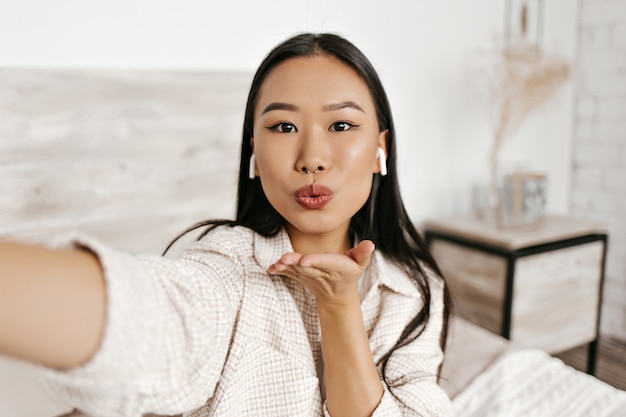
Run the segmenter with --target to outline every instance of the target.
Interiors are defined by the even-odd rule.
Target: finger
[[[372,254],[375,248],[374,242],[368,240],[364,240],[359,243],[355,248],[349,250],[346,255],[352,258],[356,262],[364,269],[368,266],[371,259]]]
[[[297,282],[314,291],[321,285],[323,285],[324,280],[320,275],[320,271],[316,269],[315,270],[301,271],[300,268],[295,267],[291,266],[287,266],[285,269],[277,273],[283,276],[291,279]]]
[[[286,265],[280,261],[280,260],[273,264],[268,267],[268,272],[271,274],[278,274],[292,278],[297,278],[300,274],[294,267],[290,265]]]
[[[298,253],[294,252],[290,253],[286,253],[282,255],[279,261],[281,263],[287,265],[294,265],[298,264],[302,257],[302,255]]]
[[[341,269],[348,268],[352,262],[344,255],[333,253],[318,253],[316,254],[309,254],[302,257],[299,261],[297,265],[300,268],[306,268],[317,269],[323,271],[331,271]]]
[[[268,272],[272,274],[281,273],[285,271],[293,265],[296,265],[303,256],[297,253],[287,253],[282,256],[278,261],[268,267]]]
[[[286,264],[280,260],[269,266],[267,271],[271,274],[279,274],[287,276],[291,278],[300,277],[307,279],[315,279],[327,276],[326,272],[315,266],[302,266],[296,263],[292,264],[288,260]]]

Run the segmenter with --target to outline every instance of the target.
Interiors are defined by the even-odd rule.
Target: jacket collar
[[[408,275],[403,267],[395,262],[385,257],[383,253],[379,251],[375,251],[374,256],[370,264],[371,272],[373,279],[373,285],[383,286],[397,293],[407,296],[415,296],[420,294],[416,285]]]
[[[287,233],[283,227],[277,235],[270,237],[266,237],[254,232],[253,247],[254,258],[263,269],[266,270],[284,254],[294,251]]]

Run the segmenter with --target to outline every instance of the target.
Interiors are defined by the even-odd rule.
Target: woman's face
[[[349,243],[348,230],[350,220],[368,199],[374,174],[380,171],[377,148],[381,147],[386,151],[386,132],[379,132],[375,107],[366,84],[354,70],[335,58],[327,56],[290,58],[272,70],[263,82],[254,114],[252,146],[256,159],[256,173],[260,178],[264,192],[271,204],[286,219],[286,228],[295,250],[302,241],[317,242],[327,250],[343,251]]]

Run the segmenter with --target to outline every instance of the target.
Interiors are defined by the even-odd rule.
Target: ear
[[[378,137],[377,146],[377,156],[375,162],[374,173],[380,173],[382,169],[381,162],[385,163],[388,154],[387,149],[387,140],[389,132],[388,130],[383,130],[385,131],[380,132]],[[385,157],[385,161],[380,161],[378,148],[383,150]]]

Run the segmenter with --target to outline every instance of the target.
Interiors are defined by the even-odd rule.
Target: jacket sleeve
[[[85,247],[97,254],[102,265],[106,282],[107,312],[105,329],[99,350],[85,365],[65,371],[47,370],[45,376],[54,390],[69,403],[90,415],[112,417],[141,415],[145,413],[174,414],[195,408],[206,402],[212,395],[223,367],[229,344],[239,294],[235,284],[224,284],[225,279],[244,274],[242,264],[230,254],[237,253],[227,242],[216,243],[200,242],[179,260],[172,260],[157,256],[134,256],[114,251],[95,241],[83,238],[72,238],[69,244]]]

